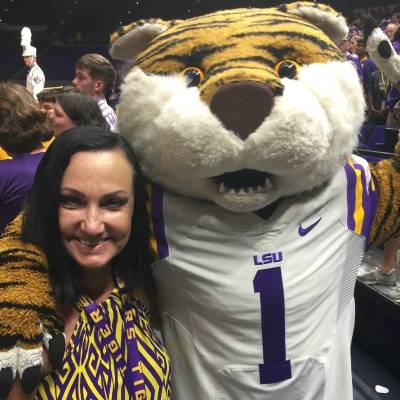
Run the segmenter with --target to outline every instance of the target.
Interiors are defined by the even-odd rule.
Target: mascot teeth
[[[265,191],[271,190],[274,189],[272,183],[270,179],[266,178],[265,180],[265,184],[264,187]]]
[[[247,195],[252,195],[256,193],[265,193],[274,189],[274,188],[270,179],[269,178],[265,178],[265,182],[263,186],[260,185],[256,186],[233,187],[229,187],[227,188],[225,184],[222,182],[220,183],[218,191],[220,194],[224,194]]]

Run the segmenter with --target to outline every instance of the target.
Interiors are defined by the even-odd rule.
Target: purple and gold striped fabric
[[[102,341],[99,331],[82,309],[70,342],[65,352],[63,362],[60,368],[51,374],[43,378],[36,395],[35,399],[41,399],[112,400],[117,399],[126,400],[131,399],[123,377],[118,369],[108,347]],[[123,309],[130,308],[134,316],[134,326],[140,358],[140,362],[144,377],[146,394],[145,400],[171,400],[170,373],[170,360],[163,346],[151,328],[147,314],[139,302],[129,296],[129,300],[123,299],[118,289],[114,289],[111,295],[99,306],[108,319],[108,324],[115,333],[115,337],[127,361],[129,352],[127,345],[125,324],[123,316]]]

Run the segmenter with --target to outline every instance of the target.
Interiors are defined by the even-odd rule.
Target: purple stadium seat
[[[378,125],[373,128],[373,129],[368,142],[369,147],[371,150],[382,151],[384,150],[385,140],[385,126],[383,125]]]
[[[359,134],[359,144],[363,144],[367,145],[369,141],[369,138],[371,134],[374,127],[372,125],[364,124],[361,127]]]

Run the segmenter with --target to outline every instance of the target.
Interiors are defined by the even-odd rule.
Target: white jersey
[[[37,101],[37,94],[41,92],[44,88],[45,82],[45,77],[43,72],[41,68],[36,64],[34,64],[30,69],[27,76],[26,81],[26,87],[27,89],[34,97]]]
[[[283,200],[267,221],[252,213],[245,214],[228,212],[215,204],[173,195],[151,186],[152,247],[157,258],[152,265],[158,291],[165,343],[173,362],[173,390],[175,400],[352,400],[350,349],[354,320],[354,287],[376,202],[376,194],[367,164],[363,159],[352,157],[328,184],[312,192]]]

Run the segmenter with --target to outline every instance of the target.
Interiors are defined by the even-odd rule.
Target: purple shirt
[[[346,59],[352,63],[352,64],[355,68],[358,74],[361,81],[362,81],[363,78],[362,69],[359,57],[357,55],[349,53],[346,54]]]
[[[31,188],[37,168],[45,152],[40,153],[30,154],[21,154],[10,160],[0,160],[0,233],[2,233],[6,225],[16,217],[21,210],[26,196]]]
[[[393,41],[392,43],[393,47],[397,54],[399,54],[400,52],[400,42],[396,41]]]

